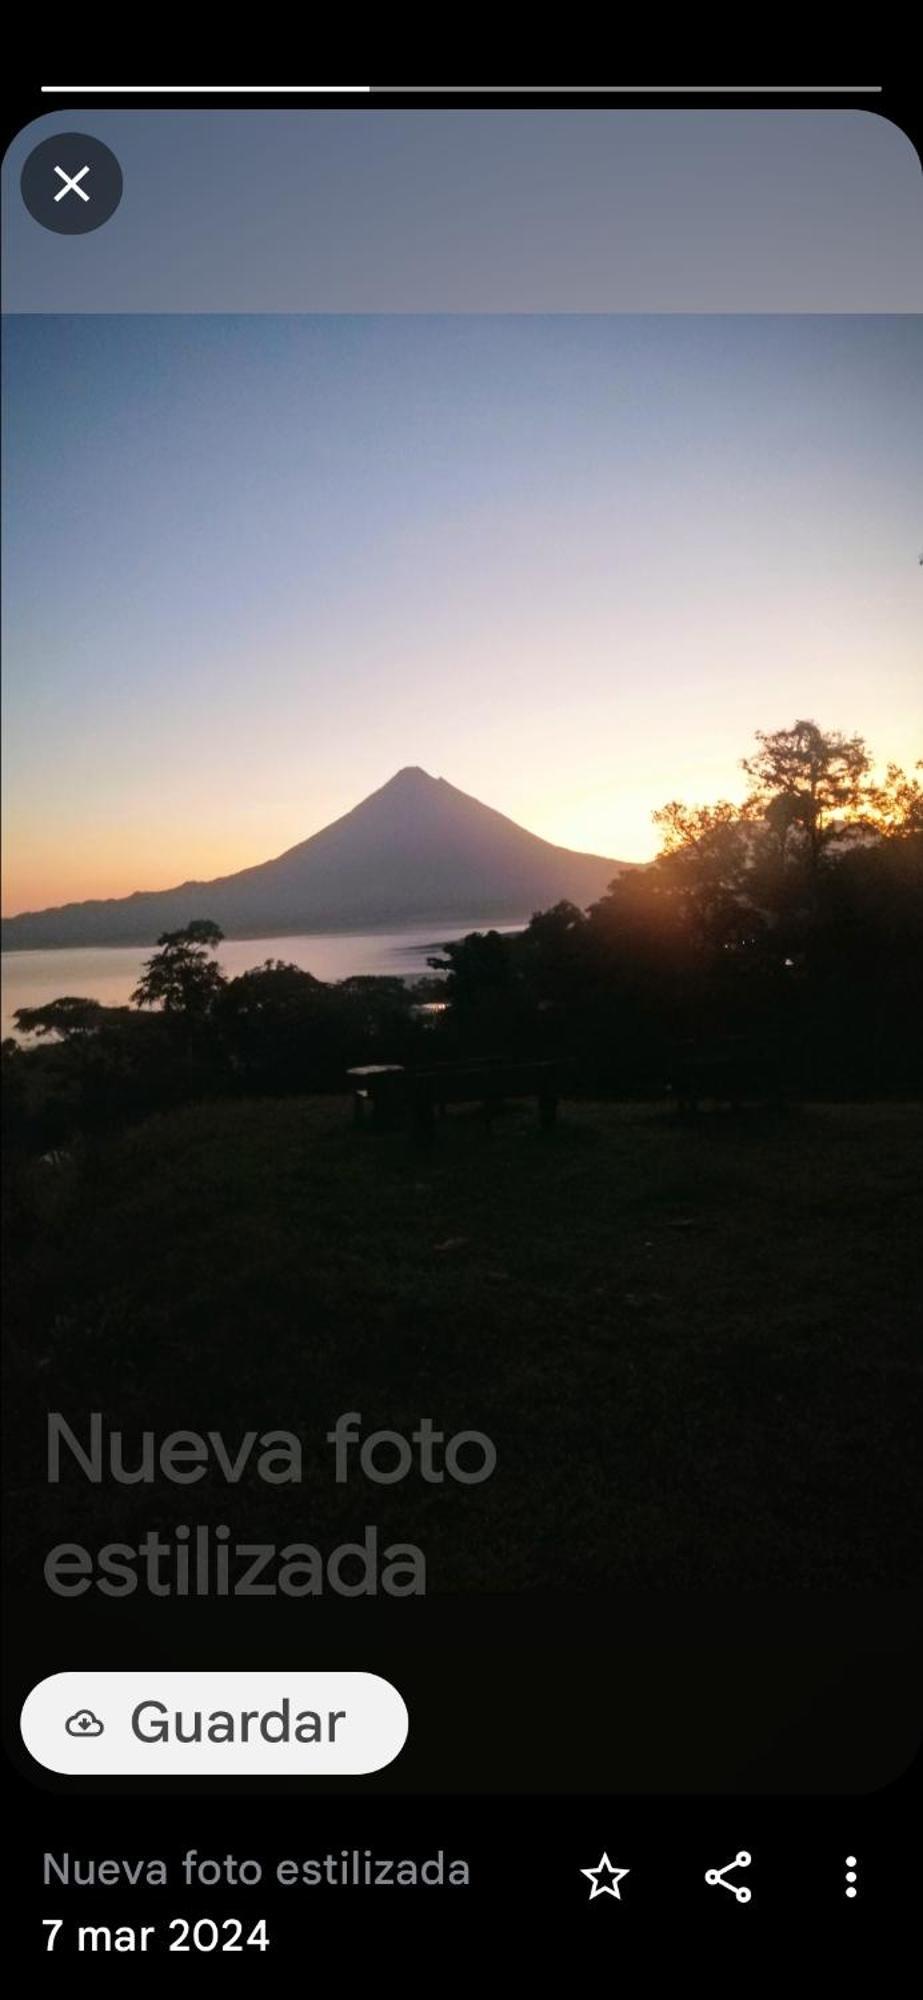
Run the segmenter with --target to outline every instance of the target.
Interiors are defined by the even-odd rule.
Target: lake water
[[[271,958],[293,963],[327,982],[358,974],[417,976],[427,973],[426,959],[446,940],[491,927],[511,934],[527,923],[499,925],[475,918],[461,921],[457,918],[411,930],[266,937],[255,939],[226,939],[216,955],[226,975],[233,977]],[[142,965],[151,954],[151,946],[87,947],[4,952],[0,965],[2,980],[2,1035],[14,1033],[13,1013],[17,1008],[39,1006],[63,995],[95,999],[108,1006],[126,1004],[138,982]]]

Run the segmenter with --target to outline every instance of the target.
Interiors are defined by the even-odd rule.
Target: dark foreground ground
[[[30,1167],[13,1203],[10,1323],[22,1535],[40,1549],[68,1534],[94,1543],[186,1519],[227,1521],[242,1539],[309,1540],[329,1549],[368,1523],[426,1548],[432,1589],[592,1588],[596,1583],[710,1588],[908,1584],[914,1572],[912,1470],[920,1381],[914,1330],[923,1228],[919,1108],[901,1105],[804,1107],[776,1120],[714,1113],[685,1125],[659,1106],[566,1105],[556,1133],[542,1137],[528,1108],[507,1112],[488,1140],[475,1116],[450,1116],[428,1158],[401,1136],[354,1132],[343,1101],[320,1099],[216,1105],[160,1117],[83,1159]],[[94,1408],[134,1441],[141,1430],[220,1429],[233,1449],[245,1428],[293,1428],[306,1438],[305,1485],[270,1488],[249,1477],[236,1491],[213,1477],[186,1493],[71,1481],[51,1497],[41,1483],[44,1410],[51,1406],[79,1429]],[[348,1409],[362,1412],[363,1428],[412,1432],[426,1415],[443,1431],[488,1431],[500,1458],[486,1486],[333,1486],[323,1434]]]

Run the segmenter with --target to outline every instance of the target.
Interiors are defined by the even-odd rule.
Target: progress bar
[[[432,85],[274,85],[176,85],[172,86],[83,84],[63,86],[41,85],[41,94],[85,95],[254,96],[288,95],[411,95],[434,96],[457,95],[483,96],[552,95],[685,96],[856,96],[882,93],[883,85],[724,85],[702,86],[653,84],[645,86],[609,85]]]
[[[121,86],[90,84],[64,86],[41,85],[41,94],[93,95],[190,95],[194,96],[215,95],[342,95],[371,94],[372,85],[335,86],[253,85],[248,86],[212,85],[157,86],[141,84]]]

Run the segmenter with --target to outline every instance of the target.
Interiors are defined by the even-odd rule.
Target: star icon
[[[608,1854],[604,1852],[599,1863],[594,1867],[579,1870],[592,1884],[589,1900],[593,1900],[601,1894],[610,1894],[617,1900],[621,1901],[619,1883],[630,1871],[626,1869],[615,1868],[610,1862]],[[604,1880],[604,1875],[610,1879]]]

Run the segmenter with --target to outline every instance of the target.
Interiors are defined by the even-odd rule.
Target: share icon
[[[746,1868],[750,1866],[751,1856],[749,1852],[741,1849],[733,1860],[720,1869],[712,1868],[705,1873],[705,1882],[712,1886],[719,1885],[729,1890],[740,1904],[747,1904],[751,1899],[751,1892],[748,1887],[736,1884],[725,1879],[734,1868]]]

